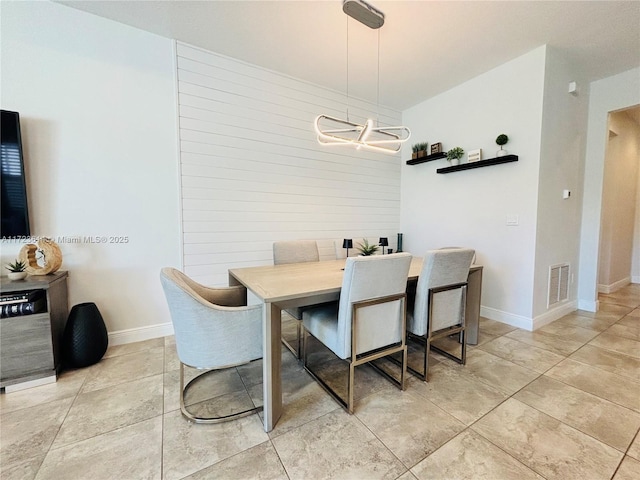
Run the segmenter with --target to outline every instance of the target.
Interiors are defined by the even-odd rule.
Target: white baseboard
[[[483,317],[513,326],[527,330],[532,331],[533,327],[533,322],[531,318],[513,314],[481,305],[480,314]]]
[[[172,323],[159,324],[145,327],[141,327],[117,331],[108,333],[109,341],[109,345],[113,346],[125,344],[157,338],[172,335],[174,332]]]
[[[574,312],[577,308],[577,301],[569,301],[550,310],[538,316],[533,319],[533,330],[540,328],[570,313]]]
[[[578,309],[591,312],[597,312],[599,308],[599,301],[597,300],[585,300],[579,299],[578,302]]]
[[[624,287],[632,282],[631,277],[627,277],[623,279],[613,283],[614,284],[606,285],[598,284],[598,293],[608,294],[612,293]]]

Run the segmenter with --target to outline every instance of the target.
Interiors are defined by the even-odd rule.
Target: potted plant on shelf
[[[459,165],[460,157],[461,159],[464,154],[464,150],[460,147],[454,147],[447,152],[447,160],[450,161],[452,165]]]
[[[367,239],[363,239],[363,243],[358,244],[358,249],[360,252],[362,256],[368,256],[372,255],[378,251],[378,247],[380,247],[376,244],[369,244]]]
[[[26,265],[23,261],[16,259],[14,263],[10,263],[4,267],[9,271],[8,276],[11,281],[17,280],[23,280],[27,275],[26,269]]]
[[[412,146],[412,159],[420,158],[428,155],[427,149],[428,147],[428,143],[426,142],[420,142],[422,143],[417,143],[413,145]]]
[[[500,146],[500,150],[497,153],[497,157],[501,157],[507,155],[507,151],[503,149],[503,145],[507,144],[509,139],[506,134],[500,134],[496,139],[496,144]]]

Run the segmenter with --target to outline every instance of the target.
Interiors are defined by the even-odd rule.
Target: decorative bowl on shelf
[[[8,272],[8,276],[9,280],[14,281],[24,280],[27,276],[27,272],[25,271],[21,271],[23,272]]]

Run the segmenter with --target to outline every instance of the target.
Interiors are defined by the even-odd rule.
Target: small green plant
[[[22,272],[26,270],[26,265],[23,261],[16,259],[14,263],[10,263],[4,267],[6,268],[6,269],[13,273],[17,273]]]
[[[375,244],[369,244],[367,239],[363,239],[363,243],[359,244],[358,249],[363,256],[368,256],[372,255],[378,251],[379,246]]]
[[[459,160],[464,154],[464,150],[460,147],[454,147],[447,152],[447,160],[451,161],[452,160]]]
[[[500,134],[496,139],[496,144],[497,144],[502,148],[503,145],[507,144],[509,139],[507,135],[505,134]]]
[[[418,142],[420,143],[413,144],[412,147],[412,152],[417,156],[423,156],[427,154],[428,144],[428,142]]]

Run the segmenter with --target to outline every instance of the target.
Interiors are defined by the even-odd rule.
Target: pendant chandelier
[[[346,120],[323,114],[316,117],[314,124],[318,142],[323,145],[351,145],[356,147],[388,153],[394,153],[399,151],[402,144],[410,138],[411,133],[408,127],[402,126],[381,126],[372,119],[368,119],[362,124],[356,123],[349,120],[348,107]],[[384,23],[384,14],[363,0],[343,0],[343,12],[372,29],[379,29]],[[379,100],[379,69],[380,32],[378,31],[377,95]],[[348,20],[347,21],[347,103],[349,98],[348,87]]]

